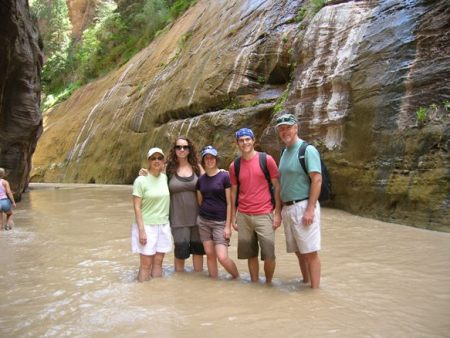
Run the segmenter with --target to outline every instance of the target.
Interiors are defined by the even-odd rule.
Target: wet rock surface
[[[34,158],[33,180],[51,182],[131,183],[144,160],[147,149],[155,145],[167,150],[174,137],[181,134],[188,135],[201,147],[206,144],[216,144],[222,156],[222,165],[226,168],[237,152],[232,134],[238,127],[253,127],[258,139],[258,148],[278,157],[281,147],[274,129],[275,107],[282,106],[299,117],[301,137],[317,145],[330,168],[335,197],[330,205],[363,215],[424,227],[450,231],[448,216],[449,190],[448,142],[449,114],[445,104],[450,98],[449,82],[450,74],[450,15],[446,1],[393,1],[376,3],[368,1],[329,3],[313,17],[307,17],[301,22],[295,21],[303,2],[297,1],[252,1],[236,0],[225,3],[200,1],[163,33],[148,47],[115,72],[76,91],[70,99],[46,114],[45,130]],[[418,120],[417,111],[425,108],[425,117]]]
[[[39,73],[42,66],[42,55],[38,32],[35,24],[31,19],[27,0],[3,0],[0,6],[0,63],[0,165],[7,170],[7,178],[15,195],[19,199],[23,190],[27,187],[31,168],[31,157],[35,149],[37,140],[42,131],[42,117],[39,109],[40,93],[40,80]]]

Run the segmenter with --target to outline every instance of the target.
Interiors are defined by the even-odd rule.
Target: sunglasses
[[[164,157],[160,156],[156,157],[150,157],[149,159],[152,161],[156,161],[156,160],[160,161],[164,160]]]
[[[176,145],[175,148],[177,150],[189,150],[190,148],[190,146],[188,145]]]

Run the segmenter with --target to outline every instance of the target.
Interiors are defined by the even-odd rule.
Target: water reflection
[[[284,238],[281,230],[277,237],[277,266],[273,287],[250,284],[245,261],[236,260],[244,281],[231,281],[223,271],[219,281],[211,281],[202,273],[173,274],[172,253],[165,260],[165,277],[140,284],[135,282],[139,258],[130,252],[130,223],[132,219],[131,186],[35,185],[16,210],[16,227],[10,232],[0,232],[0,337],[46,336],[97,337],[123,336],[130,337],[152,336],[165,337],[197,336],[202,337],[257,336],[261,337],[300,336],[448,336],[450,329],[447,318],[450,308],[450,234],[433,232],[366,219],[328,208],[323,211],[323,249],[321,253],[323,274],[320,291],[313,291],[300,284],[295,256],[284,253]],[[232,258],[236,256],[236,236],[229,251]]]

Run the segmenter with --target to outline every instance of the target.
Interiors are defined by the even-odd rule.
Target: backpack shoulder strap
[[[270,174],[267,167],[267,154],[264,152],[260,152],[259,155],[259,163],[262,170],[264,174],[267,181],[271,184],[271,181]]]
[[[239,198],[240,186],[239,176],[240,170],[240,161],[241,157],[239,155],[234,161],[234,168],[235,176],[237,184],[236,198],[235,202],[235,206],[237,207],[239,202],[238,203]]]
[[[304,171],[309,178],[308,172],[306,166],[305,155],[306,149],[309,144],[308,143],[304,141],[299,149],[298,154],[298,158],[301,165]]]
[[[259,163],[268,184],[270,194],[271,198],[271,202],[274,209],[275,207],[275,200],[274,189],[270,175],[270,173],[267,166],[267,154],[264,152],[260,152],[259,157]]]
[[[238,157],[234,160],[234,170],[237,183],[238,187],[239,185],[239,181],[240,165],[240,161],[241,157],[240,156]]]

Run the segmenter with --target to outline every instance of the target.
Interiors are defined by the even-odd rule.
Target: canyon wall
[[[446,1],[363,1],[329,2],[316,14],[309,9],[310,3],[299,1],[205,1],[200,1],[157,37],[154,42],[116,71],[79,89],[66,101],[44,115],[44,132],[34,156],[33,181],[58,182],[132,183],[139,168],[145,164],[145,152],[153,145],[167,150],[175,136],[188,135],[201,147],[209,143],[218,146],[225,168],[238,153],[232,134],[240,127],[252,127],[258,138],[257,148],[268,152],[278,158],[281,146],[272,123],[282,108],[298,116],[301,137],[318,146],[330,170],[334,196],[329,205],[362,215],[422,227],[449,231],[449,144],[450,12]]]
[[[31,158],[36,146],[37,141],[42,131],[42,117],[39,109],[40,99],[40,70],[42,66],[42,45],[40,45],[39,34],[35,23],[31,18],[27,0],[3,0],[0,5],[0,71],[0,166],[6,169],[8,180],[17,199],[20,199],[21,192],[27,187],[31,168]]]

